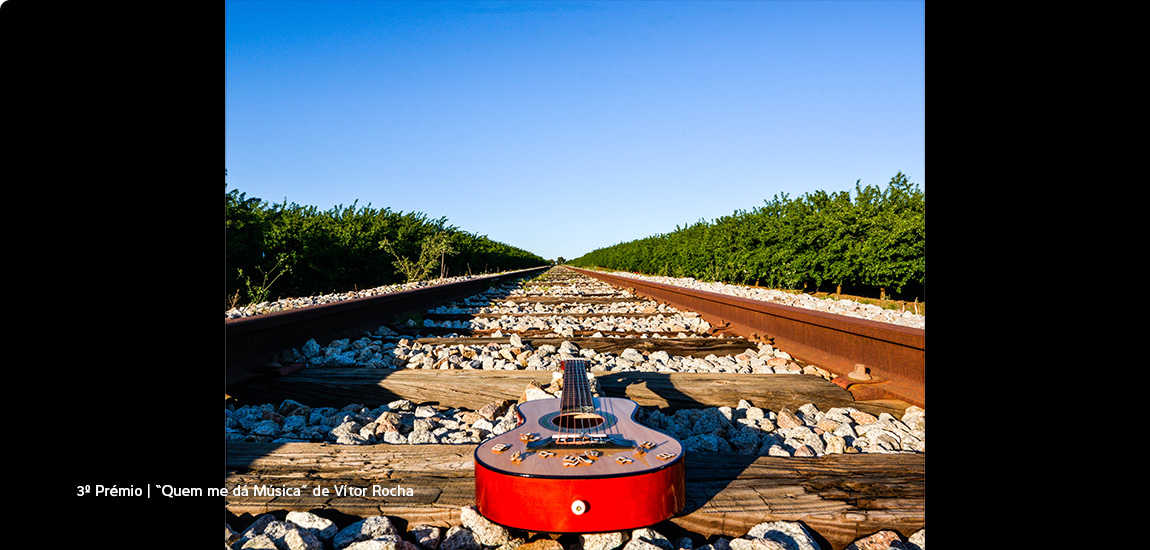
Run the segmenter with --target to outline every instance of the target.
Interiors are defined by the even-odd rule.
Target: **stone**
[[[262,534],[266,527],[277,520],[275,516],[271,514],[263,514],[255,519],[241,534],[239,538],[241,542],[245,540]]]
[[[796,447],[793,456],[798,457],[816,457],[817,455],[816,451],[810,446],[805,444],[803,444]]]
[[[548,538],[544,538],[520,545],[516,548],[519,550],[564,550],[562,544],[555,540]]]
[[[897,532],[889,530],[883,530],[853,542],[843,550],[887,550],[891,548],[902,548],[901,537]]]
[[[917,432],[925,432],[925,410],[916,406],[910,406],[904,413],[902,421],[910,430]]]
[[[417,546],[409,542],[394,536],[384,536],[379,538],[355,542],[344,548],[344,550],[419,550]]]
[[[787,429],[804,426],[803,421],[799,418],[791,411],[788,409],[783,409],[778,413],[777,422],[780,429]]]
[[[286,521],[314,534],[320,540],[326,543],[332,540],[338,531],[338,528],[335,523],[328,519],[321,517],[309,512],[295,511],[289,511],[286,516]]]
[[[815,405],[811,403],[807,403],[799,407],[797,414],[801,416],[806,424],[811,425],[815,425],[821,416],[821,413]]]
[[[452,526],[446,533],[440,545],[438,550],[482,550],[482,546],[473,533],[467,528],[463,526]]]
[[[336,533],[333,539],[333,544],[336,550],[340,550],[356,542],[391,536],[398,538],[399,533],[387,516],[371,516],[353,523]]]
[[[722,431],[730,421],[717,408],[709,408],[703,410],[692,426],[692,431],[696,434],[715,434]]]
[[[728,437],[731,446],[736,453],[743,454],[757,454],[761,443],[761,439],[755,430],[738,430]]]
[[[761,523],[751,528],[747,534],[747,538],[758,538],[780,542],[789,550],[819,550],[820,546],[802,524],[797,522],[778,521]]]
[[[525,402],[534,400],[555,398],[555,396],[549,393],[536,381],[532,380],[529,385],[525,389],[523,395],[520,401]]]
[[[440,527],[429,525],[420,525],[409,529],[409,532],[414,539],[417,545],[428,550],[437,550],[440,544],[443,532]]]
[[[758,538],[747,539],[743,538],[737,538],[730,541],[729,546],[730,550],[788,550],[788,546],[777,541]]]
[[[698,434],[686,438],[682,442],[684,448],[689,451],[724,452],[734,452],[729,442],[714,434]]]
[[[813,432],[809,432],[804,439],[804,445],[809,447],[818,455],[825,453],[826,444],[821,437]]]
[[[287,399],[279,406],[278,411],[280,415],[287,417],[287,416],[298,415],[305,417],[310,416],[310,407],[302,404],[295,400]]]
[[[649,528],[640,528],[632,531],[631,538],[629,542],[624,546],[624,550],[676,550],[674,544],[661,534]]]
[[[629,361],[633,363],[643,363],[646,359],[641,352],[633,348],[626,348],[620,355],[620,357]]]
[[[318,537],[309,531],[289,522],[283,521],[274,521],[267,524],[260,535],[272,541],[275,548],[287,550],[323,550],[324,546]]]
[[[407,442],[414,445],[419,444],[436,444],[440,442],[438,438],[431,431],[421,430],[413,430],[407,437]]]
[[[845,439],[848,438],[852,440],[857,439],[858,435],[852,426],[847,423],[842,423],[831,433],[835,436],[841,437]]]
[[[308,340],[303,346],[301,351],[305,358],[310,359],[316,358],[322,354],[323,350],[319,344],[313,339]]]
[[[744,414],[744,418],[751,420],[758,421],[762,420],[767,417],[762,408],[752,406],[745,408]]]
[[[468,505],[460,509],[461,524],[472,532],[482,546],[499,546],[507,542],[510,538],[510,534],[506,528],[491,521],[480,514],[475,506]]]
[[[622,546],[627,542],[627,537],[626,533],[617,531],[604,533],[584,534],[580,535],[579,544],[581,550],[613,550]]]
[[[402,420],[398,414],[390,411],[387,411],[380,414],[374,423],[372,433],[378,437],[382,437],[387,432],[400,432],[403,424]]]
[[[875,422],[879,419],[873,415],[865,412],[852,409],[849,414],[852,420],[858,425],[867,425]]]
[[[437,424],[433,419],[426,417],[422,418],[415,418],[413,422],[412,431],[414,432],[423,431],[430,432],[436,429]]]
[[[925,550],[925,528],[915,532],[909,537],[904,545],[909,550]]]
[[[802,367],[797,364],[793,362],[788,362],[785,366],[775,367],[774,370],[776,374],[791,374],[798,375],[803,373]]]
[[[274,541],[270,538],[264,535],[260,534],[244,541],[239,548],[242,550],[278,550]]]
[[[361,430],[364,427],[356,421],[352,420],[347,420],[332,428],[331,433],[336,436],[351,434],[358,434]]]
[[[406,399],[400,399],[395,401],[388,403],[388,409],[392,411],[410,412],[415,410],[415,405],[410,401]]]
[[[307,421],[305,417],[298,415],[293,415],[285,418],[283,425],[281,427],[284,432],[298,432],[306,427]]]
[[[790,457],[791,453],[784,447],[776,442],[767,443],[765,440],[760,449],[760,455],[767,456]]]
[[[891,432],[887,431],[872,430],[867,436],[871,443],[870,449],[877,452],[889,452],[894,453],[902,450],[901,440],[896,435]]]
[[[816,422],[815,427],[824,432],[833,433],[837,430],[841,423],[832,419],[828,418],[825,416]]]
[[[279,424],[272,420],[266,420],[258,423],[250,429],[250,433],[254,435],[265,436],[275,436],[281,434],[282,430]]]

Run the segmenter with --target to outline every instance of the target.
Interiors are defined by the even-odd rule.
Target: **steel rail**
[[[549,266],[533,268],[427,287],[241,318],[225,320],[225,384],[227,388],[264,376],[287,373],[291,367],[271,369],[263,367],[285,349],[302,346],[308,339],[327,340],[354,336],[365,331],[373,331],[396,315],[425,310],[445,302],[481,292],[497,282],[525,276],[545,269]]]
[[[825,369],[837,375],[835,383],[847,389],[859,400],[896,399],[925,408],[925,330],[744,298],[565,266],[578,272],[649,298],[665,302],[673,307],[696,312],[715,327],[714,331],[728,333],[759,341],[770,341],[799,360]]]

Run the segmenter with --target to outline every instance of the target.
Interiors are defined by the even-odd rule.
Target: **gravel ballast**
[[[289,512],[285,514],[262,514],[240,532],[225,523],[225,549],[230,550],[274,549],[279,550],[817,550],[821,548],[814,535],[800,522],[777,521],[760,523],[739,538],[712,537],[705,540],[688,537],[669,538],[652,527],[604,533],[571,535],[558,540],[505,528],[484,518],[473,505],[460,508],[458,522],[447,528],[430,525],[413,525],[403,533],[388,516],[373,516],[341,525],[310,512]],[[845,550],[925,550],[925,527],[905,537],[896,531],[884,530],[854,541]]]

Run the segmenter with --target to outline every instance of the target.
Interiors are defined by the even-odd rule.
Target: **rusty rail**
[[[595,271],[564,266],[621,288],[628,288],[643,296],[665,302],[674,307],[698,313],[716,328],[716,332],[725,332],[758,341],[770,341],[799,360],[818,366],[838,375],[835,382],[847,389],[859,400],[894,399],[925,407],[925,330],[906,327],[710,292],[691,289]],[[864,368],[870,379],[858,379],[851,375]]]
[[[291,310],[235,319],[225,320],[225,378],[227,388],[264,376],[277,374],[276,370],[262,367],[274,356],[285,349],[302,346],[310,337],[318,340],[351,337],[368,330],[374,330],[396,315],[425,310],[445,302],[478,293],[498,282],[528,275],[547,268],[544,266],[457,282]]]

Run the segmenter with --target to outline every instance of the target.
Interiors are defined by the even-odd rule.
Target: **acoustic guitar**
[[[557,533],[590,533],[632,529],[652,525],[673,516],[685,507],[684,450],[679,440],[634,421],[637,403],[624,398],[594,397],[588,384],[586,360],[570,359],[560,362],[564,380],[560,398],[533,400],[517,405],[518,427],[484,442],[475,449],[475,478],[477,509],[486,517],[497,524],[534,532]]]

